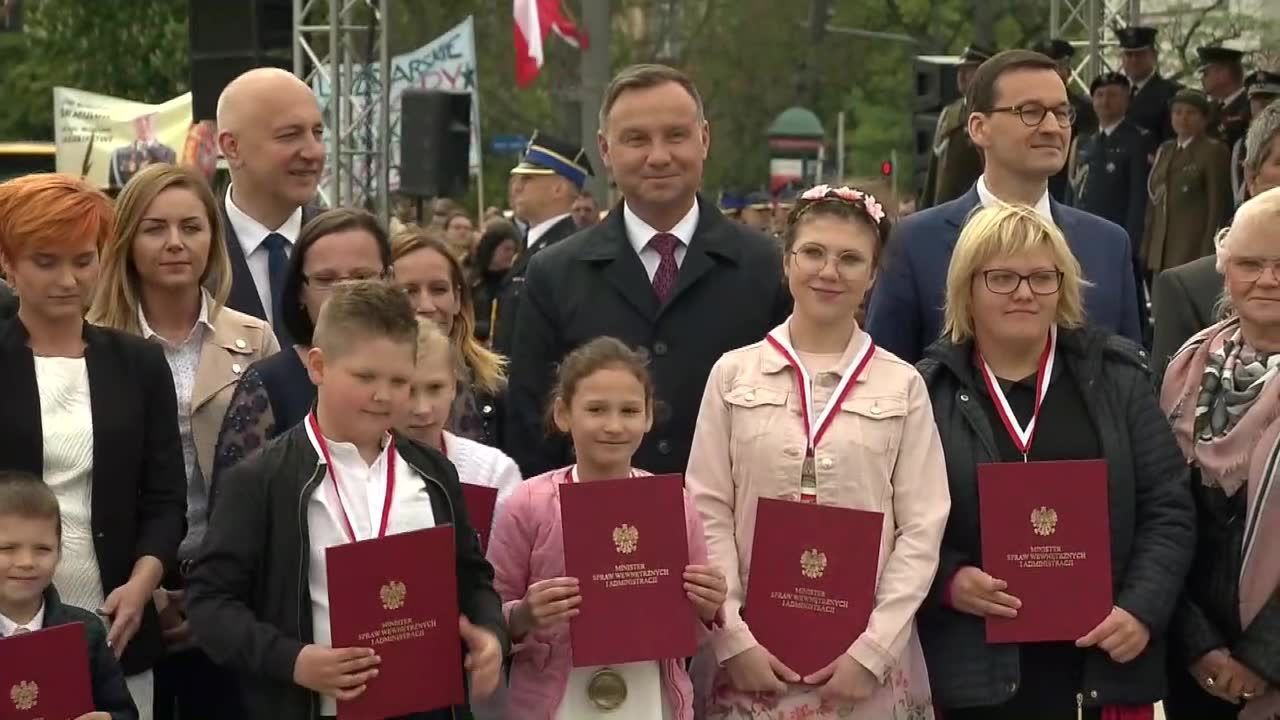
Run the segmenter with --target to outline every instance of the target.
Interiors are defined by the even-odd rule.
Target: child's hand
[[[707,624],[714,621],[727,596],[727,583],[723,572],[718,568],[708,565],[688,565],[683,574],[684,588],[688,597],[695,607],[701,619]]]
[[[74,720],[112,720],[110,714],[106,712],[96,711],[81,715]]]
[[[377,665],[382,661],[370,648],[349,648],[337,649],[311,644],[304,647],[296,660],[293,676],[295,684],[346,702],[357,697],[365,690],[367,682],[378,675]]]
[[[551,628],[560,623],[566,622],[580,612],[577,608],[581,601],[577,578],[558,577],[537,582],[529,587],[523,600],[512,615],[511,630],[513,637],[521,638],[532,631]]]
[[[474,625],[464,616],[459,616],[460,634],[468,649],[464,665],[469,674],[471,692],[473,700],[483,700],[489,697],[497,688],[501,675],[503,660],[502,647],[496,635],[487,628]]]

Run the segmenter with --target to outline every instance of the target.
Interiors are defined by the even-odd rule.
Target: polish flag
[[[562,8],[560,0],[514,0],[513,12],[514,18],[514,37],[516,64],[516,82],[519,87],[527,87],[536,79],[544,62],[544,43],[549,32],[553,32],[571,46],[579,49],[587,47],[588,41],[585,32],[581,31]]]

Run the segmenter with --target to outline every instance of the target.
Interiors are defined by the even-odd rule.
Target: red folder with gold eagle
[[[983,571],[1008,583],[1007,592],[1023,602],[1015,619],[987,617],[986,634],[988,643],[1073,642],[1087,634],[1106,618],[1113,607],[1107,465],[1103,460],[979,464],[978,471]]]
[[[453,525],[442,526],[331,547],[326,550],[332,644],[335,648],[372,648],[381,659],[378,676],[368,681],[365,692],[352,701],[338,701],[339,720],[377,720],[461,704],[465,701],[460,638]]]
[[[581,597],[580,613],[569,622],[574,667],[693,656],[696,649],[696,613],[683,588],[683,571],[689,561],[682,478],[679,474],[560,484],[560,493],[566,575],[578,578]]]
[[[77,717],[94,711],[86,631],[83,623],[71,623],[0,639],[0,720],[62,720]]]

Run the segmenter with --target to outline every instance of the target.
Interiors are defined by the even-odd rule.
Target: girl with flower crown
[[[712,370],[699,415],[685,480],[706,526],[710,561],[727,575],[726,624],[713,634],[712,644],[719,667],[709,692],[707,718],[932,718],[928,680],[913,618],[933,579],[950,504],[944,460],[925,384],[912,366],[876,346],[854,317],[873,278],[889,230],[883,206],[872,196],[856,189],[821,186],[805,191],[790,214],[784,236],[784,270],[794,302],[794,314],[761,342],[725,354]],[[817,672],[802,677],[758,642],[741,613],[750,567],[759,498],[776,498],[883,513],[875,603],[867,627],[846,650]]]

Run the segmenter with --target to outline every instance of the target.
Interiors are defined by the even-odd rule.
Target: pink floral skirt
[[[706,718],[712,720],[933,720],[934,714],[925,662],[917,637],[913,631],[902,660],[890,670],[883,685],[873,696],[854,705],[840,707],[820,699],[815,688],[804,685],[793,685],[786,694],[740,692],[731,686],[727,673],[722,668],[716,673],[707,703]]]

